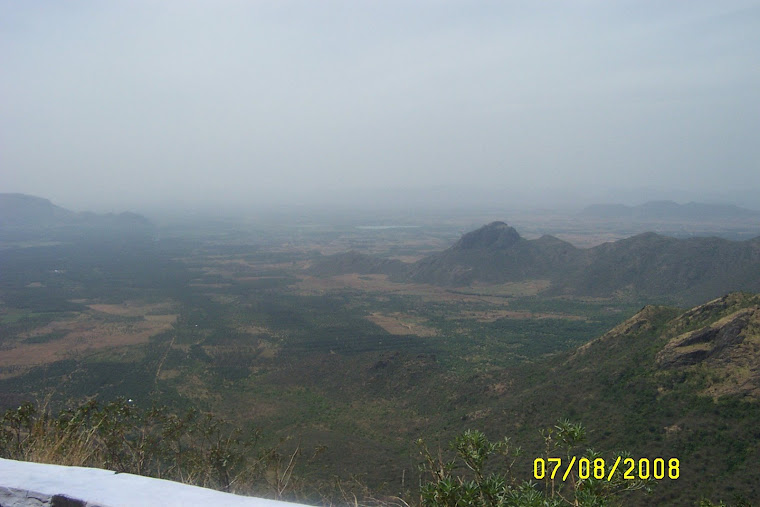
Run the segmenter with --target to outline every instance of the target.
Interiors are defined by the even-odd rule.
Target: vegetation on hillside
[[[339,483],[334,491],[318,491],[295,474],[297,463],[305,458],[299,445],[289,452],[283,452],[282,446],[268,447],[260,445],[260,432],[254,429],[244,431],[208,413],[201,414],[192,409],[180,417],[161,406],[142,411],[128,400],[118,399],[102,405],[92,400],[54,415],[29,404],[5,412],[0,418],[0,457],[70,466],[85,466],[172,480],[237,493],[315,502],[327,505],[342,504],[385,506],[458,507],[558,507],[566,505],[591,506],[627,505],[631,492],[650,492],[657,482],[654,476],[628,478],[624,467],[604,458],[602,453],[586,447],[586,430],[582,425],[564,420],[540,432],[545,445],[543,454],[534,460],[534,477],[538,482],[517,479],[514,468],[523,450],[509,436],[493,443],[479,430],[466,430],[452,440],[449,447],[454,456],[444,457],[444,451],[432,452],[422,438],[417,440],[422,475],[418,492],[409,491],[402,497],[376,498],[366,489],[363,498],[345,492]],[[702,498],[700,507],[725,506]],[[739,498],[736,506],[750,506],[747,501]],[[619,459],[630,459],[630,453],[618,453]],[[315,449],[310,461],[318,457],[319,449]],[[565,460],[554,469],[552,464]]]
[[[128,400],[121,398],[105,404],[92,400],[54,414],[28,403],[7,411],[0,418],[0,457],[34,462],[102,468],[120,472],[166,479],[232,492],[256,493],[277,498],[294,495],[300,489],[294,472],[295,465],[301,453],[300,445],[286,452],[283,445],[261,446],[259,430],[250,427],[243,429],[213,415],[190,410],[180,416],[163,407],[154,406],[146,411],[137,407]]]
[[[297,462],[303,458],[300,446],[289,452],[282,452],[282,446],[268,447],[260,445],[260,432],[255,429],[242,430],[208,413],[202,414],[192,409],[179,417],[162,406],[143,410],[133,405],[130,400],[118,399],[104,405],[92,400],[54,414],[27,403],[0,416],[0,457],[12,459],[73,466],[85,466],[166,479],[227,491],[275,497],[318,499],[319,492],[309,490],[294,473]],[[647,488],[652,481],[624,480],[621,471],[607,481],[582,476],[583,471],[572,471],[568,479],[556,482],[547,475],[544,485],[517,481],[512,470],[521,450],[508,438],[491,443],[481,431],[467,430],[455,438],[450,445],[455,453],[454,459],[444,460],[441,453],[433,455],[422,438],[417,441],[422,459],[421,468],[425,479],[420,488],[419,497],[391,500],[363,499],[376,504],[419,504],[423,506],[517,506],[578,504],[583,505],[605,505],[622,492]],[[585,440],[585,429],[580,425],[562,421],[543,432],[546,459],[560,455],[569,458]],[[591,460],[600,455],[589,449],[585,453]],[[501,465],[488,462],[496,456],[505,461]],[[322,500],[331,503],[333,499],[322,496]]]
[[[445,460],[440,453],[433,455],[421,438],[418,442],[424,461],[422,468],[427,479],[420,488],[420,504],[427,507],[443,506],[514,507],[559,507],[565,505],[597,506],[606,505],[622,505],[628,492],[643,490],[648,493],[655,482],[653,478],[626,478],[623,467],[617,468],[613,462],[605,462],[601,454],[589,448],[583,449],[586,437],[583,425],[564,420],[541,432],[545,445],[544,455],[534,460],[534,478],[544,479],[538,483],[517,480],[513,470],[522,450],[508,437],[492,443],[483,432],[467,429],[449,444],[455,455],[453,459]],[[551,467],[559,460],[564,460],[564,464]],[[500,464],[489,463],[493,459],[500,459]],[[587,465],[572,466],[576,461]],[[629,458],[628,452],[620,455]]]
[[[37,244],[0,250],[0,412],[10,408],[9,425],[33,436],[25,403],[46,398],[48,408],[31,417],[52,423],[69,410],[77,412],[76,400],[102,400],[88,412],[96,419],[121,414],[108,400],[132,399],[120,424],[130,425],[119,452],[103,433],[92,433],[88,442],[106,446],[90,454],[93,464],[143,470],[223,488],[249,483],[270,496],[277,496],[265,450],[274,449],[289,460],[297,449],[320,448],[319,459],[311,463],[311,452],[295,456],[302,485],[317,498],[388,497],[419,498],[418,484],[432,481],[430,471],[418,470],[418,454],[412,443],[422,435],[432,450],[476,427],[489,435],[508,435],[524,449],[513,465],[511,489],[531,479],[532,460],[545,454],[545,441],[535,431],[559,419],[583,420],[593,445],[612,451],[627,449],[637,458],[677,457],[686,464],[680,479],[655,488],[645,500],[637,493],[625,497],[626,504],[697,502],[701,498],[760,497],[758,421],[760,417],[757,370],[758,300],[749,294],[734,294],[691,310],[643,305],[653,301],[632,299],[628,293],[613,298],[547,297],[548,279],[456,288],[396,282],[372,273],[332,276],[306,271],[324,257],[315,250],[325,236],[309,236],[311,243],[293,248],[293,229],[264,231],[266,239],[254,245],[239,243],[240,233],[213,225],[171,238],[80,238],[56,244]],[[196,414],[187,427],[198,426],[209,413],[225,436],[254,424],[261,431],[236,434],[246,461],[222,475],[210,465],[209,448],[189,449],[192,438],[181,440],[184,457],[175,468],[168,436],[155,450],[156,460],[129,461],[147,453],[170,419],[185,420],[189,413]],[[66,449],[77,449],[66,421],[51,426],[37,447],[6,448],[24,459],[43,459],[63,434]],[[470,236],[457,249],[469,252],[491,242],[507,248],[523,241],[514,235]],[[374,241],[371,246],[420,258],[431,246]],[[350,227],[330,237],[365,246],[368,236],[355,236]],[[374,260],[351,254],[342,257],[363,270],[375,270]],[[533,245],[561,255],[562,243],[546,236]],[[450,470],[450,481],[473,480],[468,468]],[[483,476],[498,472],[497,448]],[[574,498],[567,484],[561,494]],[[252,434],[256,445],[243,445]],[[417,237],[407,231],[404,242]]]

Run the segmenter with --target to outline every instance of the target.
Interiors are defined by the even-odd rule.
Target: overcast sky
[[[426,187],[453,188],[504,190],[529,202],[562,191],[579,195],[600,195],[611,189],[648,188],[678,196],[760,194],[760,1],[729,0],[427,1],[218,1],[0,1],[0,192],[27,192],[75,209],[135,209],[153,203],[298,203],[398,189],[409,196]]]

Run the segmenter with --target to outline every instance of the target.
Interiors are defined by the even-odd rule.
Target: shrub
[[[576,468],[570,471],[563,481],[555,481],[546,473],[543,486],[529,481],[518,482],[513,475],[513,467],[520,454],[520,448],[513,445],[509,438],[492,443],[481,431],[467,430],[452,441],[450,445],[455,457],[445,460],[440,451],[434,456],[421,438],[418,442],[423,460],[420,471],[430,479],[422,485],[420,492],[420,504],[426,506],[470,506],[485,507],[532,506],[551,507],[565,505],[599,506],[619,503],[619,496],[626,491],[649,490],[652,480],[624,480],[622,471],[617,469],[611,476],[612,463],[606,465],[605,479],[579,479]],[[544,459],[562,457],[570,464],[572,454],[579,454],[578,446],[585,442],[585,430],[583,425],[564,420],[541,432],[546,445]],[[602,456],[590,448],[582,455],[592,461]],[[495,465],[488,461],[500,457],[501,465]]]

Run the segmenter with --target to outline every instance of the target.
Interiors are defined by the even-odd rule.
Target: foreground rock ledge
[[[282,507],[302,505],[297,504],[231,494],[170,481],[114,472],[95,468],[71,467],[0,459],[0,504],[4,507],[39,506],[70,507],[82,507],[159,506],[163,507],[176,506]]]

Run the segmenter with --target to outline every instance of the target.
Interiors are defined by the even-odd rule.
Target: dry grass
[[[97,441],[97,428],[90,428],[85,431],[67,431],[67,427],[57,425],[54,418],[48,409],[49,399],[45,399],[40,408],[33,409],[32,416],[27,419],[20,413],[30,414],[29,407],[19,407],[18,411],[19,417],[17,421],[19,428],[6,435],[15,434],[15,438],[5,442],[4,453],[11,452],[7,457],[18,460],[67,466],[92,466],[98,462]],[[0,427],[4,432],[9,430],[7,415],[5,413],[4,426]]]
[[[37,435],[33,434],[30,442],[19,459],[23,461],[71,466],[91,466],[98,461],[96,449],[91,442],[95,437],[95,430],[92,429],[84,435],[79,433],[69,434],[57,430],[49,423],[41,423],[50,426],[44,429],[38,426],[34,429]]]

